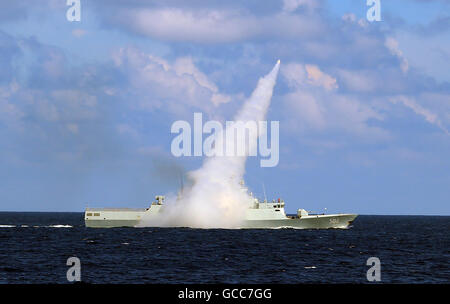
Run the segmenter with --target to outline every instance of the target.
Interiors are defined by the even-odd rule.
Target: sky
[[[361,214],[399,214],[450,215],[450,0],[381,0],[381,21],[368,22],[366,15],[368,8],[365,0],[332,0],[205,1],[81,0],[80,21],[68,22],[66,14],[69,7],[64,0],[18,1],[0,1],[0,211],[83,211],[85,207],[147,207],[155,195],[175,192],[180,184],[179,175],[202,166],[202,157],[174,157],[170,152],[172,123],[178,120],[193,121],[193,112],[202,112],[205,119],[230,120],[256,86],[258,79],[269,72],[279,58],[281,66],[267,119],[280,123],[280,153],[278,166],[261,169],[259,157],[249,157],[244,181],[255,195],[263,199],[263,187],[269,199],[281,197],[285,200],[287,213],[295,213],[298,208],[319,212],[349,212]]]

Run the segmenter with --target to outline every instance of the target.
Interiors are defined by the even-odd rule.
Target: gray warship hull
[[[104,228],[127,227],[136,227],[140,222],[142,217],[149,213],[150,213],[150,208],[144,209],[118,208],[87,208],[85,212],[85,226],[92,228]]]
[[[339,229],[348,228],[353,222],[357,216],[356,214],[336,214],[334,215],[311,215],[307,217],[299,218],[294,218],[271,220],[248,220],[244,221],[242,228],[254,229],[277,228],[311,229]]]
[[[129,227],[137,227],[141,221],[137,220],[85,220],[85,226],[91,228],[110,228]]]
[[[348,228],[353,222],[357,216],[356,214],[332,214],[328,215],[309,215],[300,218],[296,217],[280,219],[248,220],[243,221],[242,226],[236,228],[247,229],[278,229],[282,228],[305,229],[341,229]],[[110,211],[107,213],[115,213],[114,217],[109,216],[100,218],[91,218],[85,217],[85,226],[92,228],[106,228],[129,227],[140,227],[140,218],[145,215],[139,211],[135,214],[136,218],[134,219],[126,219],[122,218],[124,213],[130,211],[121,211],[119,209],[115,211]],[[152,224],[147,222],[147,226]]]
[[[354,214],[309,214],[305,209],[298,209],[297,215],[286,215],[284,210],[285,202],[280,199],[269,202],[265,200],[262,202],[255,198],[252,205],[247,208],[244,220],[241,225],[233,228],[252,229],[269,229],[284,228],[307,229],[317,229],[346,228],[350,226],[358,215]],[[87,208],[85,212],[85,223],[86,227],[97,228],[131,227],[157,227],[159,223],[163,223],[163,220],[166,215],[164,212],[164,196],[157,196],[156,201],[152,203],[150,207],[145,209],[115,208]]]

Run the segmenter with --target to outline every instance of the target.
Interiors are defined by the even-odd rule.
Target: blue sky
[[[365,18],[367,8],[365,0],[325,1],[301,0],[255,1],[129,1],[121,0],[95,1],[81,0],[81,22],[66,21],[66,0],[18,1],[0,2],[0,207],[3,211],[81,211],[87,206],[105,206],[144,207],[158,194],[175,191],[179,184],[177,174],[200,167],[203,159],[196,157],[173,158],[170,152],[170,124],[179,119],[192,121],[194,112],[202,112],[207,119],[228,120],[251,93],[260,77],[269,71],[278,58],[282,63],[267,120],[280,120],[280,162],[275,168],[259,168],[259,159],[249,158],[245,179],[251,190],[261,197],[263,182],[269,198],[283,197],[287,203],[287,211],[293,213],[298,207],[313,211],[352,212],[363,214],[450,214],[450,1],[381,0],[381,22],[368,22]]]

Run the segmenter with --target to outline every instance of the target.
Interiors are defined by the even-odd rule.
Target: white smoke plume
[[[248,207],[253,201],[252,197],[243,189],[240,183],[244,175],[247,156],[212,156],[206,158],[201,168],[187,173],[193,184],[183,190],[181,197],[167,197],[165,205],[157,218],[151,217],[142,219],[141,225],[146,226],[186,227],[199,228],[239,228]],[[260,78],[256,88],[234,118],[234,122],[256,122],[265,120],[266,114],[269,107],[279,68],[279,60],[270,73],[264,77]],[[256,147],[257,138],[249,138],[246,154]],[[217,136],[224,139],[226,143],[216,142],[215,148],[223,148],[230,144],[226,136]],[[257,137],[262,135],[249,132],[249,137]],[[233,126],[227,126],[225,132]]]

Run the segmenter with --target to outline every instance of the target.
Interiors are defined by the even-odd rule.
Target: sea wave
[[[56,228],[73,228],[73,226],[69,225],[49,225],[51,226],[47,226],[45,227]]]
[[[57,224],[55,225],[49,225],[43,226],[35,225],[31,227],[35,228],[73,228],[73,226],[69,225]],[[31,226],[25,225],[20,225],[18,226],[14,225],[0,225],[0,228],[19,228],[28,228]]]

